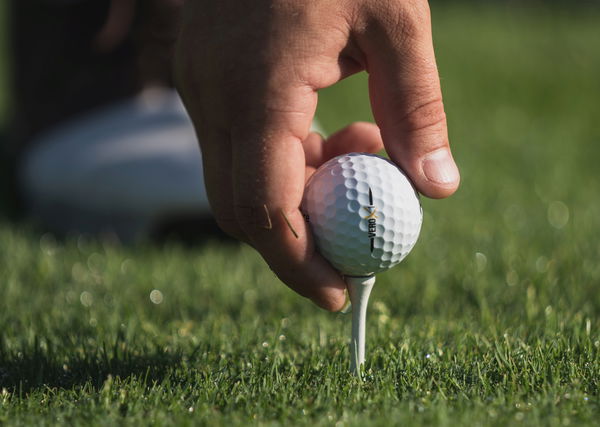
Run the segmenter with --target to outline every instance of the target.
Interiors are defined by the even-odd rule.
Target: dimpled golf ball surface
[[[387,270],[402,261],[414,246],[418,238],[422,222],[422,211],[417,194],[404,173],[390,161],[372,154],[352,153],[333,158],[321,166],[310,179],[305,189],[302,209],[311,227],[319,250],[333,266],[345,275],[366,276]]]

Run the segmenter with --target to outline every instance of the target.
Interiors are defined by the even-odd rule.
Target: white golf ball
[[[351,153],[331,159],[320,167],[307,183],[301,208],[312,230],[319,251],[340,272],[349,276],[369,276],[393,267],[405,258],[417,241],[422,223],[422,210],[417,193],[406,176],[398,167],[388,160],[374,154]]]

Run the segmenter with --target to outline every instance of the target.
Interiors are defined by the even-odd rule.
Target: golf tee
[[[346,276],[345,278],[347,285],[352,306],[352,332],[350,346],[350,369],[353,374],[359,375],[361,367],[364,363],[365,359],[365,338],[366,316],[369,297],[373,286],[375,282],[375,276],[357,277]]]

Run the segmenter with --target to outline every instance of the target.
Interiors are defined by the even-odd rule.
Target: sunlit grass
[[[462,170],[463,184],[456,196],[444,201],[423,200],[425,217],[421,239],[404,264],[378,278],[369,310],[366,377],[362,383],[347,374],[349,317],[321,311],[283,286],[250,248],[212,240],[192,250],[179,245],[127,247],[75,235],[62,241],[9,223],[0,223],[0,423],[113,424],[124,421],[140,424],[242,423],[331,425],[339,422],[350,425],[397,424],[593,425],[600,416],[598,385],[600,380],[600,205],[597,160],[600,156],[599,102],[600,41],[593,13],[570,16],[549,10],[518,10],[497,6],[477,9],[434,7],[435,36],[454,151]],[[364,78],[359,76],[323,93],[319,118],[329,132],[354,119],[370,119]]]

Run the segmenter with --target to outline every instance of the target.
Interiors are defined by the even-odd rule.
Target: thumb
[[[383,12],[378,25],[368,26],[361,38],[368,65],[370,98],[375,119],[381,130],[385,147],[392,160],[400,166],[410,177],[418,191],[429,197],[442,198],[451,195],[458,187],[460,176],[449,147],[446,119],[433,47],[429,9],[427,1],[419,1],[417,6],[403,11]],[[394,20],[390,20],[388,16],[399,16],[400,25]]]

